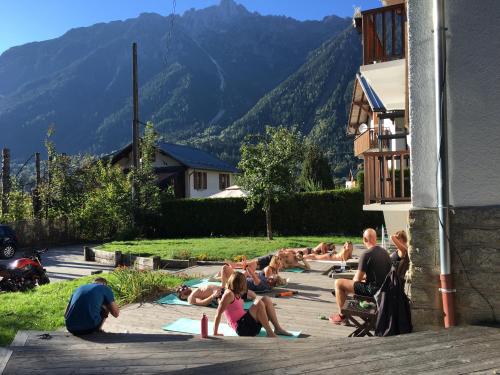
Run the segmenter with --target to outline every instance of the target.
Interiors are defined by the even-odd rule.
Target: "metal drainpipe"
[[[449,211],[448,182],[447,169],[448,165],[447,148],[446,96],[444,63],[444,59],[446,52],[446,45],[444,19],[444,0],[433,0],[433,24],[435,91],[436,126],[437,148],[438,158],[437,193],[439,225],[440,269],[441,269],[440,280],[441,287],[439,289],[440,293],[441,291],[444,316],[444,324],[446,328],[450,327],[455,325],[455,315],[454,296],[456,291],[453,287],[453,282],[451,272],[451,264],[449,242]]]

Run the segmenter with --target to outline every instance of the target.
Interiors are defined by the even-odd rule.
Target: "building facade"
[[[403,0],[386,2],[386,6],[361,12],[355,16],[354,23],[361,35],[363,47],[363,64],[355,78],[353,94],[346,133],[354,136],[354,154],[363,161],[365,205],[364,211],[382,211],[389,234],[401,229],[407,229],[407,218],[410,206],[410,154],[409,147],[410,133],[407,118],[407,67],[406,6]]]
[[[500,321],[500,275],[497,270],[500,265],[500,151],[500,127],[498,123],[500,108],[496,103],[499,98],[500,72],[497,67],[500,56],[500,2],[493,0],[472,1],[462,0],[444,1],[443,14],[445,31],[444,72],[444,90],[446,161],[438,157],[436,118],[433,37],[433,1],[408,0],[409,122],[412,136],[410,143],[411,160],[412,206],[410,213],[410,287],[415,321],[419,326],[442,325],[443,315],[439,287],[440,259],[438,235],[439,229],[437,191],[437,164],[446,162],[447,179],[445,187],[449,198],[449,245],[454,294],[456,322],[459,324]]]
[[[389,234],[399,227],[409,229],[410,270],[407,275],[407,286],[412,305],[413,322],[417,330],[446,325],[452,315],[455,324],[469,324],[500,321],[500,273],[500,176],[499,125],[500,106],[495,103],[499,97],[500,73],[497,67],[500,56],[500,22],[500,2],[493,0],[472,1],[464,0],[407,0],[386,2],[379,8],[362,12],[354,23],[362,31],[363,51],[363,65],[356,79],[347,132],[355,136],[354,153],[364,161],[365,209],[383,210]],[[434,19],[440,18],[443,26],[436,29],[444,32],[441,48],[436,47]],[[436,66],[440,67],[442,79],[437,85]],[[447,198],[439,203],[438,196]]]
[[[155,153],[154,168],[155,172],[158,177],[158,184],[162,189],[172,185],[176,198],[205,198],[224,190],[231,185],[234,181],[237,169],[227,163],[204,151],[189,146],[167,143],[160,143]],[[130,170],[133,163],[132,154],[132,146],[128,145],[122,149],[113,153],[110,155],[112,164],[117,164],[125,171]]]

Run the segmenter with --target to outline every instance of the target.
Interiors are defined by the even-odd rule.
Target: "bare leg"
[[[345,302],[348,293],[349,294],[353,294],[354,292],[354,281],[345,279],[337,279],[335,282],[335,291],[336,301],[338,306],[339,314]]]
[[[252,290],[247,290],[247,299],[251,300],[255,300],[257,296]]]
[[[229,265],[225,264],[227,265],[223,265],[221,271],[221,283],[222,287],[226,287],[227,286],[227,282],[229,278],[233,273],[234,272],[233,268]]]
[[[269,319],[267,315],[266,308],[262,300],[259,300],[251,306],[249,310],[250,314],[256,321],[260,322],[266,331],[268,337],[276,337],[276,335],[273,330],[270,324],[269,323]]]
[[[278,321],[276,312],[273,304],[271,298],[264,296],[261,300],[264,304],[266,311],[268,317],[271,322],[275,328],[274,331],[277,335],[283,335],[290,336],[292,335],[281,327]]]

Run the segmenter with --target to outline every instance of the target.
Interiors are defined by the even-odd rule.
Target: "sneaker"
[[[331,316],[330,315],[329,320],[330,322],[336,325],[346,325],[347,322],[345,317],[343,315],[339,314],[335,314]]]

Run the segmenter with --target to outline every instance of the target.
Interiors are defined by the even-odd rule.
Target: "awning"
[[[220,192],[213,195],[209,196],[209,198],[229,198],[242,197],[246,197],[247,193],[240,188],[239,186],[235,185],[233,185]]]
[[[347,129],[348,134],[355,134],[358,127],[363,123],[367,123],[371,112],[386,112],[405,109],[405,86],[404,82],[405,74],[405,59],[387,62],[367,65],[360,67],[360,72],[356,77]]]
[[[387,62],[374,64],[366,65],[360,67],[360,72],[372,89],[380,99],[386,111],[403,110],[405,109],[405,59],[400,59]]]

